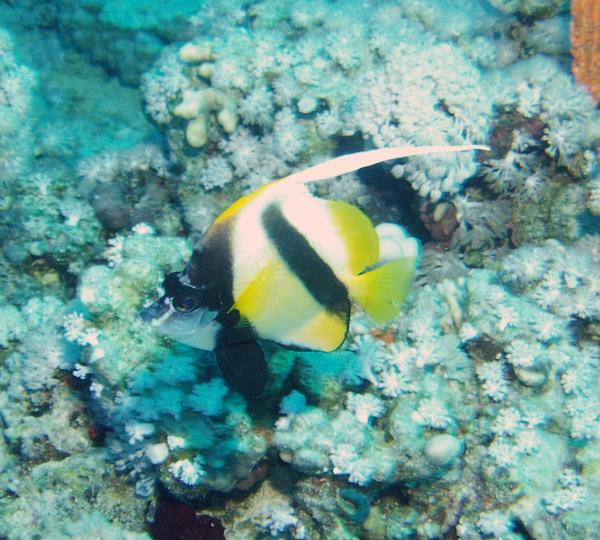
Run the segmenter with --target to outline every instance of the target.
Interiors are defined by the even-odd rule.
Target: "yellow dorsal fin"
[[[222,222],[232,217],[237,214],[240,210],[250,202],[254,200],[264,192],[267,188],[271,187],[275,183],[273,183],[264,185],[249,194],[245,195],[238,199],[222,212],[214,221],[215,224]]]
[[[351,278],[349,290],[350,295],[369,315],[377,323],[387,323],[397,315],[409,292],[418,257],[416,256],[396,259],[372,270]]]
[[[326,206],[330,216],[335,225],[337,234],[344,242],[348,258],[347,269],[352,274],[358,274],[366,268],[375,264],[379,257],[379,239],[371,221],[361,210],[350,204],[340,201],[326,201]]]

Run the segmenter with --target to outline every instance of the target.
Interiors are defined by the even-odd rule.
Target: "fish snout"
[[[168,312],[170,308],[170,304],[167,300],[167,296],[163,296],[156,301],[150,305],[140,310],[139,315],[143,322],[148,323],[156,323]]]

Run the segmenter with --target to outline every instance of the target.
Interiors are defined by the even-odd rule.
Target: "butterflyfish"
[[[163,283],[164,295],[141,312],[142,319],[155,325],[161,333],[190,346],[214,352],[223,377],[229,385],[248,397],[258,397],[263,391],[268,375],[268,367],[261,341],[271,341],[287,347],[328,352],[337,349],[344,341],[348,330],[351,302],[357,302],[376,323],[384,323],[395,318],[408,294],[420,251],[418,240],[408,236],[401,227],[389,224],[374,225],[360,209],[346,202],[322,199],[311,194],[306,184],[327,179],[387,160],[432,153],[488,149],[482,145],[384,148],[341,156],[267,184],[237,200],[217,217],[197,243],[185,270],[166,275]]]

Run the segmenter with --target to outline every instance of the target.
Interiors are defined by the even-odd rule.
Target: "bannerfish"
[[[314,197],[305,184],[334,177],[387,160],[432,153],[487,149],[482,145],[386,148],[344,155],[272,182],[239,199],[217,217],[196,245],[190,260],[183,271],[168,274],[163,281],[164,295],[140,312],[142,319],[155,325],[161,333],[190,346],[214,352],[222,374],[228,385],[248,397],[258,397],[263,391],[268,375],[268,367],[260,341],[271,341],[287,347],[304,350],[333,351],[343,344],[348,330],[351,300],[359,304],[376,323],[384,323],[396,317],[409,291],[419,254],[419,244],[399,227],[388,224],[375,227],[362,211],[348,203]]]

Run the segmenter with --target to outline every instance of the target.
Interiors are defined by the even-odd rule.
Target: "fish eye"
[[[172,303],[175,309],[180,312],[189,312],[195,309],[199,304],[199,298],[196,292],[194,291],[192,292],[185,292],[174,297]]]

